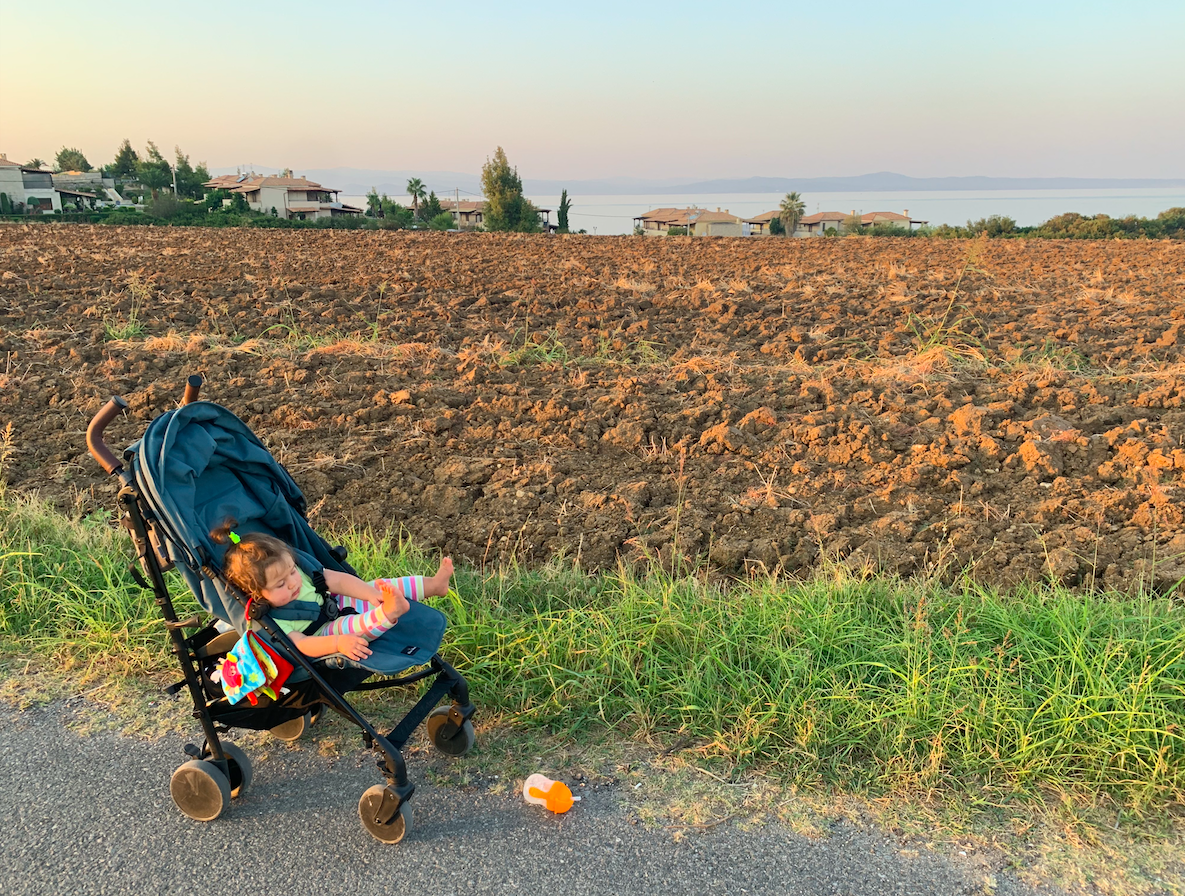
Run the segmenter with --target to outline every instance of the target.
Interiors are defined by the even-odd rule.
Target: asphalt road
[[[381,779],[362,746],[332,760],[311,749],[274,749],[255,761],[253,785],[221,818],[204,825],[178,813],[168,795],[169,776],[182,759],[180,739],[170,736],[157,741],[108,733],[80,736],[65,725],[73,709],[59,705],[31,710],[0,709],[0,894],[272,894],[435,894],[514,893],[633,896],[695,894],[844,894],[848,896],[944,896],[986,893],[1013,896],[1061,891],[1029,889],[1005,873],[985,869],[981,859],[952,859],[922,850],[906,850],[890,836],[839,824],[823,839],[804,838],[776,823],[743,829],[731,822],[676,838],[671,831],[633,824],[614,792],[590,792],[568,815],[554,816],[510,796],[423,784],[424,762],[409,760],[409,771],[417,785],[414,828],[400,845],[386,846],[372,839],[359,824],[356,806],[361,792]],[[984,889],[985,872],[995,874],[995,889]]]

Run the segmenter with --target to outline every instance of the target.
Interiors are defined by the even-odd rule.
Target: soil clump
[[[1074,586],[1171,591],[1185,578],[1185,246],[1167,241],[943,241],[927,239],[662,239],[296,230],[292,231],[0,224],[0,428],[12,423],[12,451],[0,472],[10,486],[85,512],[114,506],[113,490],[84,448],[86,423],[109,396],[123,395],[131,410],[107,431],[117,450],[139,437],[150,418],[175,406],[191,373],[205,377],[203,395],[240,415],[286,466],[309,498],[313,519],[404,531],[412,540],[470,565],[571,559],[592,570],[638,560],[679,568],[705,560],[729,576],[762,569],[804,574],[828,562],[868,571],[971,577],[997,586],[1047,579]]]

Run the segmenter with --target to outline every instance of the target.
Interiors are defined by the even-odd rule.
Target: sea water
[[[902,191],[894,192],[802,193],[806,216],[825,211],[865,214],[878,211],[906,212],[916,221],[925,221],[934,226],[942,224],[961,225],[993,215],[1010,217],[1021,226],[1036,225],[1068,211],[1090,216],[1102,213],[1114,217],[1153,217],[1171,207],[1185,207],[1185,188],[1065,190]],[[568,223],[573,231],[583,229],[592,235],[631,234],[637,217],[654,208],[695,206],[703,209],[727,211],[744,219],[777,209],[785,193],[696,194],[598,195],[568,195],[572,204]],[[556,223],[559,195],[529,195],[529,199],[539,208],[550,209],[550,223]],[[365,209],[365,196],[342,196],[342,201]]]

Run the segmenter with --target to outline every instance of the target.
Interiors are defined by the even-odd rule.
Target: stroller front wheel
[[[364,792],[359,802],[358,809],[360,819],[365,829],[374,837],[381,842],[389,844],[398,844],[411,828],[413,819],[411,806],[407,801],[401,802],[396,813],[389,821],[384,823],[377,820],[376,815],[382,802],[386,788],[382,785],[374,785]]]
[[[170,783],[171,796],[179,809],[190,818],[204,822],[214,820],[229,806],[231,799],[231,786],[227,778],[213,761],[191,760],[182,765],[173,773]]]

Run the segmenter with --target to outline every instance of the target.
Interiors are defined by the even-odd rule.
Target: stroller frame
[[[307,673],[308,679],[295,683],[288,698],[265,707],[233,707],[223,698],[210,697],[212,683],[202,661],[227,652],[240,637],[235,629],[219,632],[216,619],[204,624],[198,615],[178,618],[163,574],[174,567],[167,545],[173,539],[168,523],[157,514],[133,476],[103,441],[103,431],[128,405],[117,395],[111,398],[91,420],[86,437],[88,450],[108,475],[118,476],[121,486],[118,495],[122,526],[128,530],[139,562],[128,567],[137,584],[154,594],[184,679],[167,689],[171,694],[188,687],[206,742],[202,749],[188,743],[184,749],[188,759],[174,774],[170,789],[180,810],[198,820],[213,820],[245,789],[251,778],[250,762],[240,749],[219,738],[233,727],[253,729],[272,728],[304,718],[311,708],[326,704],[361,730],[364,746],[377,754],[376,763],[387,784],[368,788],[358,804],[362,824],[377,840],[398,843],[412,826],[408,801],[416,789],[408,777],[402,749],[416,728],[427,719],[427,733],[436,750],[456,757],[468,751],[474,739],[467,680],[436,653],[424,669],[377,681],[366,681],[373,673],[365,669],[322,669],[297,649],[285,632],[269,616],[251,613],[259,627]],[[434,676],[435,681],[392,731],[382,734],[343,697],[344,690],[366,691],[413,684]],[[246,611],[248,597],[227,582],[212,557],[202,555],[201,572],[207,578],[219,580]],[[181,405],[198,400],[202,377],[188,376]],[[346,550],[340,546],[330,551],[344,565]],[[452,699],[449,707],[436,706],[447,693]]]

